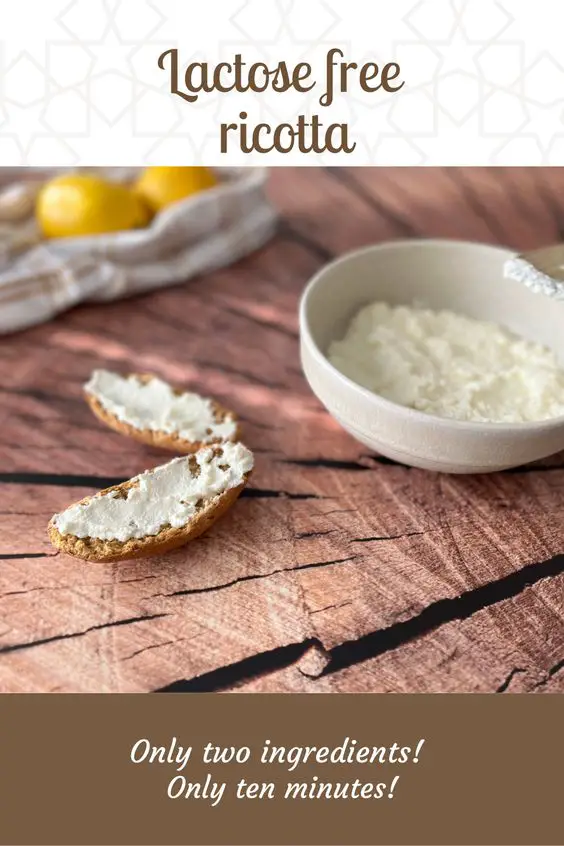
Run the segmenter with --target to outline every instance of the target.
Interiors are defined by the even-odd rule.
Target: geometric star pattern
[[[395,0],[387,4],[356,0],[219,0],[206,3],[182,0],[19,0],[3,4],[0,13],[0,159],[4,165],[140,165],[148,163],[192,164],[564,164],[564,64],[561,45],[564,28],[564,5],[554,0]],[[156,67],[159,54],[172,47],[178,48],[181,72],[190,61],[227,62],[238,52],[248,64],[259,60],[271,67],[283,59],[290,67],[303,60],[311,63],[316,86],[308,93],[202,92],[193,105],[170,93],[168,72]],[[298,114],[318,114],[323,124],[346,122],[357,149],[349,154],[243,154],[234,135],[226,156],[220,154],[219,125],[238,122],[241,109],[248,113],[247,123],[295,124]],[[325,89],[325,57],[330,47],[340,47],[349,62],[400,62],[404,87],[396,94],[362,92],[353,74],[346,95],[337,93],[331,107],[320,106],[319,98]]]

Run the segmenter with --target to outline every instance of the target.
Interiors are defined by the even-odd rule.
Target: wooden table
[[[510,472],[472,477],[449,476],[411,469],[368,453],[334,423],[311,393],[300,372],[296,304],[305,282],[323,262],[351,248],[396,237],[437,236],[474,239],[527,248],[564,239],[564,174],[560,169],[285,169],[272,172],[271,194],[281,213],[280,233],[267,247],[237,265],[178,287],[113,305],[81,307],[46,325],[0,341],[1,424],[0,429],[0,689],[4,691],[564,691],[564,544],[561,513],[564,506],[564,457]],[[87,564],[54,552],[46,538],[47,519],[72,501],[162,461],[164,457],[107,430],[94,419],[81,397],[82,384],[94,367],[150,371],[214,397],[243,416],[245,439],[258,461],[250,490],[209,534],[168,556],[115,565]]]

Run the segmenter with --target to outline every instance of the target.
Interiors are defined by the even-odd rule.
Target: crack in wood
[[[429,530],[422,531],[418,531],[408,532],[396,535],[386,536],[377,536],[361,538],[354,538],[349,542],[358,543],[385,541],[395,540],[419,536],[427,534]]]
[[[351,605],[354,601],[349,599],[341,602],[328,605],[321,608],[316,609],[307,611],[309,614],[313,615],[329,610],[337,609]]]
[[[146,575],[140,577],[136,577],[128,579],[116,579],[114,583],[118,585],[125,584],[137,583],[156,579],[160,577],[156,574]],[[102,583],[103,586],[106,583]],[[91,584],[96,584],[95,582]]]
[[[205,587],[182,589],[168,593],[151,594],[147,599],[168,598],[180,596],[196,595],[215,592],[231,588],[241,583],[266,579],[276,575],[311,569],[343,564],[357,559],[360,556],[354,555],[349,557],[327,561],[315,562],[285,568],[281,568],[262,574],[251,574],[237,578],[229,582],[219,584]]]
[[[504,693],[509,687],[515,676],[528,672],[525,668],[515,667],[509,673],[502,683],[498,687],[495,692],[498,693]]]
[[[295,493],[271,489],[245,488],[241,494],[242,497],[253,498],[286,498],[292,500],[307,500],[312,499],[319,500],[328,499],[328,497],[313,493]]]
[[[450,622],[466,619],[475,613],[500,602],[515,597],[526,588],[544,579],[564,573],[564,555],[559,555],[541,563],[532,563],[519,570],[499,579],[463,593],[454,598],[447,598],[439,600],[426,607],[419,615],[368,634],[356,640],[344,642],[331,650],[331,660],[324,670],[323,675],[333,673],[378,656]]]
[[[297,533],[294,535],[295,539],[300,539],[315,538],[329,535],[334,533],[338,530],[334,529],[329,530],[311,531],[307,532]]]
[[[373,454],[373,455],[362,456],[370,459],[376,463],[387,466],[399,467],[409,471],[415,469],[409,465],[405,464],[394,459],[392,459],[382,455]]]
[[[56,635],[40,639],[34,641],[8,645],[0,647],[0,655],[33,648],[60,641],[81,637],[91,632],[116,627],[128,625],[143,621],[153,620],[170,616],[168,613],[158,613],[160,614],[145,615],[123,619],[101,624],[97,624],[79,632],[75,632]]]
[[[70,487],[89,487],[101,489],[121,484],[128,479],[124,477],[100,477],[91,475],[57,474],[37,472],[14,472],[12,473],[0,473],[0,483],[13,484],[31,484]],[[272,489],[246,488],[241,492],[241,497],[248,498],[286,498],[294,500],[321,499],[328,498],[314,493],[289,492]]]
[[[395,649],[450,622],[466,619],[476,613],[498,603],[515,597],[528,587],[542,580],[564,574],[564,555],[558,555],[544,562],[531,564],[514,573],[453,598],[439,600],[424,609],[420,614],[407,620],[373,632],[355,640],[345,642],[329,650],[325,648],[318,638],[310,638],[298,644],[293,644],[257,654],[244,660],[191,679],[179,680],[155,692],[214,692],[238,686],[253,678],[265,675],[296,663],[310,647],[315,646],[328,658],[325,668],[317,675],[302,673],[313,680],[335,673]],[[564,658],[549,671],[545,680],[536,686],[541,686],[564,667]]]
[[[81,487],[104,488],[118,485],[127,480],[123,477],[101,477],[93,475],[61,474],[37,472],[13,472],[11,473],[0,473],[0,483],[27,485],[46,485],[68,487]]]
[[[564,657],[549,669],[546,675],[542,680],[535,684],[534,688],[536,689],[545,686],[550,680],[553,677],[563,669],[564,669]]]
[[[280,670],[297,662],[310,648],[315,647],[324,652],[321,642],[314,638],[308,638],[301,642],[289,644],[256,654],[229,665],[211,671],[191,679],[180,679],[152,692],[158,693],[201,692],[215,692],[235,687],[249,679]]]
[[[0,553],[0,560],[14,560],[31,558],[35,559],[40,558],[52,558],[57,556],[58,552],[54,553],[33,553],[30,552],[26,553]]]
[[[0,484],[39,485],[69,487],[87,487],[102,489],[121,484],[126,481],[126,477],[106,477],[91,475],[23,471],[17,472],[0,473]],[[309,467],[316,467],[342,470],[357,471],[374,469],[369,466],[356,462],[326,459],[280,459],[280,463]],[[294,493],[272,489],[246,488],[240,496],[251,498],[285,497],[291,499],[327,499],[327,497],[313,493]],[[511,468],[499,472],[509,474],[558,471],[564,469],[564,465],[524,465],[519,467]],[[414,469],[383,456],[375,456],[366,456],[378,464],[401,467],[407,470]]]
[[[179,642],[181,641],[174,640],[169,640],[150,645],[136,650],[130,654],[121,659],[124,662],[130,660],[135,657],[141,654],[154,649]]]
[[[37,587],[18,590],[8,591],[0,594],[0,598],[3,598],[11,596],[26,595],[30,593],[48,591],[52,591],[61,589],[65,589],[58,586],[37,586]]]

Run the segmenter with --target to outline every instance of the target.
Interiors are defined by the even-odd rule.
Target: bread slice
[[[239,440],[240,432],[236,416],[213,400],[174,387],[151,374],[130,374],[126,376],[104,370],[95,370],[84,389],[87,402],[96,416],[113,430],[143,443],[183,454],[192,454],[205,445]]]
[[[119,485],[111,487],[79,501],[51,519],[48,529],[50,541],[57,549],[81,559],[103,562],[118,561],[161,554],[185,544],[203,533],[232,506],[247,483],[253,467],[253,455],[242,443],[229,443],[205,447],[190,456],[182,456]]]

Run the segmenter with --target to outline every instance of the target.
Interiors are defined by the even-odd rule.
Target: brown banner
[[[561,813],[563,756],[560,696],[255,696],[189,695],[143,696],[5,696],[0,699],[0,843],[15,846],[150,844],[387,844],[564,844],[564,824]]]

